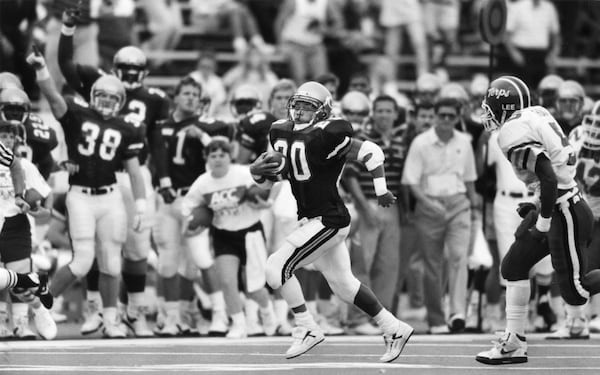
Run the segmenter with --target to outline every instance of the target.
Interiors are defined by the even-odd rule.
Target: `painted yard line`
[[[51,366],[45,365],[15,366],[1,367],[0,372],[14,372],[19,371],[42,372],[98,372],[102,373],[115,372],[183,372],[208,372],[229,371],[238,372],[259,371],[266,372],[275,371],[279,372],[306,369],[418,369],[458,370],[498,371],[499,367],[482,365],[466,366],[424,365],[416,364],[373,364],[357,362],[329,362],[327,363],[311,363],[278,365],[268,364],[220,364],[200,365],[196,364],[162,365],[122,366]],[[535,367],[513,366],[503,366],[502,370],[512,370],[521,373],[533,371],[552,371],[557,372],[562,371],[595,372],[600,371],[600,367]]]
[[[247,356],[254,357],[275,357],[284,358],[284,353],[255,353],[249,352],[243,353],[221,352],[205,352],[183,353],[179,352],[175,353],[171,352],[100,352],[96,351],[92,352],[88,351],[84,352],[74,351],[59,351],[55,352],[51,351],[18,351],[9,353],[12,355],[60,356],[83,355],[95,356],[106,355],[113,356],[117,355],[122,356],[170,356],[185,357],[208,356],[226,356],[239,358]],[[332,357],[370,358],[377,357],[381,357],[380,353],[367,354],[323,353],[306,353],[301,358]],[[474,359],[475,354],[402,354],[400,358],[469,358]],[[586,355],[529,355],[529,359],[584,359],[588,360],[595,359],[600,359],[600,355]]]
[[[75,340],[53,341],[6,341],[0,342],[0,352],[5,352],[22,349],[39,350],[43,351],[57,349],[87,350],[101,348],[108,348],[115,349],[124,348],[128,349],[133,348],[178,348],[183,351],[187,347],[192,350],[206,346],[217,347],[278,347],[285,348],[291,344],[290,338],[280,342],[266,341],[253,341],[226,339],[200,339],[142,339],[120,340]],[[528,347],[533,348],[600,348],[600,341],[594,344],[591,342],[584,344],[575,343],[571,340],[563,341],[542,341],[537,343],[529,341]],[[461,342],[450,343],[442,342],[433,342],[423,343],[415,342],[411,340],[407,347],[455,347],[459,345],[463,347],[480,348],[489,346],[488,341],[471,343]],[[359,343],[352,341],[339,341],[333,342],[326,340],[321,346],[336,347],[353,347],[358,346],[383,348],[383,343]]]

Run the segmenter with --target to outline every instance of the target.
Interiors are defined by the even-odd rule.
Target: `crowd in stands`
[[[87,288],[83,312],[71,309],[81,296],[60,285],[65,298],[58,298],[52,311],[55,322],[86,318],[80,331],[85,335],[103,328],[106,337],[140,336],[223,335],[234,338],[291,333],[288,307],[277,291],[269,290],[246,259],[233,261],[230,253],[211,248],[218,230],[188,231],[180,209],[193,182],[213,164],[204,157],[214,151],[230,152],[233,172],[250,163],[267,148],[265,125],[288,117],[287,104],[299,84],[315,79],[329,89],[334,99],[334,115],[350,121],[358,138],[372,141],[384,150],[388,188],[398,199],[398,204],[388,209],[379,208],[369,174],[360,164],[348,163],[339,186],[353,217],[348,243],[353,271],[359,280],[372,288],[384,307],[404,320],[426,320],[428,333],[492,332],[503,327],[503,282],[498,271],[519,223],[515,207],[531,195],[503,159],[493,136],[483,131],[481,101],[489,83],[486,67],[456,76],[447,59],[453,55],[485,55],[489,47],[480,40],[476,30],[479,0],[4,0],[0,5],[0,119],[13,103],[2,97],[4,71],[15,73],[28,97],[24,104],[56,134],[58,145],[52,149],[53,164],[46,171],[42,162],[36,164],[54,191],[46,203],[53,214],[35,218],[32,249],[35,266],[54,275],[71,262],[72,246],[68,225],[67,178],[74,173],[67,150],[68,131],[52,115],[57,113],[40,92],[35,71],[26,60],[35,43],[43,52],[48,71],[60,93],[89,101],[90,88],[75,87],[64,65],[70,59],[82,78],[84,65],[124,78],[114,56],[131,44],[142,54],[138,61],[143,75],[131,82],[140,84],[157,76],[177,77],[161,89],[148,87],[157,107],[150,142],[146,196],[154,219],[147,226],[148,253],[144,258],[145,291],[122,287],[119,313],[127,327],[108,327],[101,296],[108,281],[100,276],[108,266],[97,264],[77,275],[76,291]],[[506,42],[498,51],[494,76],[507,72],[522,78],[535,92],[536,102],[550,110],[565,134],[578,141],[576,129],[593,110],[594,98],[586,90],[593,82],[593,73],[560,74],[556,61],[563,56],[577,56],[581,38],[567,27],[577,19],[578,29],[587,27],[582,13],[599,12],[590,2],[552,0],[509,0]],[[309,307],[326,334],[382,334],[365,313],[341,303],[320,273],[309,266],[296,271]],[[537,265],[531,282],[536,285],[530,329],[561,337],[565,314],[548,258]],[[253,207],[264,228],[266,253],[273,253],[285,239],[282,229],[292,227],[298,218],[286,184]],[[0,339],[35,337],[25,320],[10,319],[9,304],[0,301]],[[169,144],[173,162],[157,166],[152,135]],[[168,52],[193,51],[193,67],[169,57]],[[593,306],[589,315],[591,332],[600,332],[600,308]],[[137,280],[136,261],[123,256],[131,268],[122,272],[124,281]],[[178,121],[197,117],[199,130],[178,130]],[[186,136],[196,142],[184,154],[178,147]],[[174,159],[182,156],[196,159],[196,170]],[[28,140],[22,137],[17,152],[27,158]],[[414,56],[414,70],[399,62],[404,55]],[[222,144],[206,148],[212,138],[226,139]],[[233,62],[222,62],[223,53],[234,53]],[[402,79],[411,81],[410,89],[400,86]],[[77,7],[77,13],[65,18],[65,12]],[[135,199],[130,185],[131,207]],[[167,177],[173,184],[162,185]]]

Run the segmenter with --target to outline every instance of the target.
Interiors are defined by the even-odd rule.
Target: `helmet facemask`
[[[596,115],[585,115],[582,124],[584,130],[583,147],[587,149],[595,151],[600,150],[600,116]]]
[[[480,118],[483,125],[486,131],[492,131],[496,130],[500,128],[504,120],[504,118],[499,122],[496,118],[496,116],[488,104],[483,100],[481,107],[483,109],[483,113]]]
[[[92,93],[92,97],[91,104],[93,108],[97,111],[104,117],[115,117],[118,113],[122,107],[123,103],[123,99],[119,95],[101,90],[97,90]]]
[[[2,103],[0,106],[0,119],[5,121],[18,123],[22,124],[28,119],[30,110],[29,106],[21,103]]]
[[[331,108],[331,97],[328,97],[326,103],[324,103],[310,96],[295,94],[288,100],[288,110],[289,116],[292,121],[297,122],[312,124],[322,121],[330,116]],[[308,111],[313,113],[309,121],[301,121],[302,114]]]
[[[131,64],[117,64],[114,70],[115,76],[119,78],[127,90],[131,90],[136,89],[142,86],[144,80],[147,74],[147,70],[140,66]]]

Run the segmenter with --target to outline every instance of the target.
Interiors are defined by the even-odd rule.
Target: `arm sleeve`
[[[165,139],[165,135],[162,132],[169,129],[163,129],[162,122],[159,122],[155,128],[153,132],[152,141],[151,147],[155,165],[156,169],[156,173],[159,179],[165,177],[169,177],[168,168],[168,145]]]

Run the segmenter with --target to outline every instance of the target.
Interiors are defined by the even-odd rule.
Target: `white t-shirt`
[[[247,201],[240,202],[249,187],[255,184],[248,166],[232,164],[225,176],[218,178],[213,177],[210,171],[204,173],[196,179],[183,199],[181,208],[183,216],[189,216],[194,208],[200,205],[207,205],[214,213],[212,225],[217,228],[230,231],[235,231],[247,228],[258,222],[261,216],[260,210],[251,207]]]
[[[511,40],[514,45],[521,48],[546,49],[550,47],[550,35],[560,33],[560,26],[558,16],[556,9],[552,3],[546,0],[542,0],[538,6],[534,6],[532,0],[520,0],[516,2],[509,2],[508,7],[506,29],[508,33],[511,33]]]

